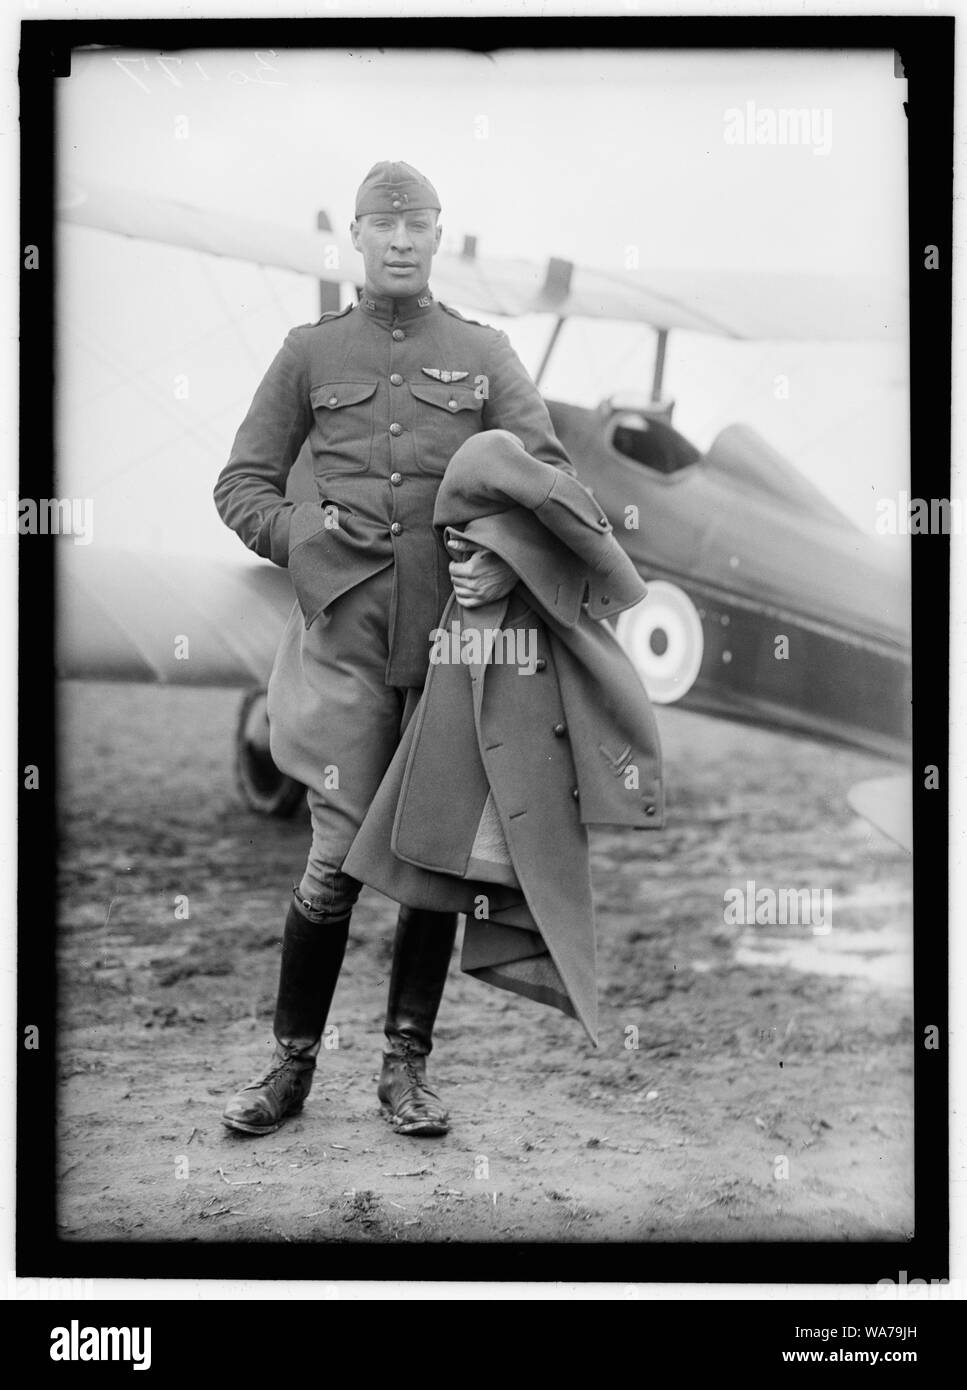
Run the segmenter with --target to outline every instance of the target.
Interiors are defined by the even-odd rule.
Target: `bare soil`
[[[669,816],[663,833],[598,832],[592,857],[598,916],[601,1047],[593,1049],[574,1020],[461,975],[455,953],[429,1074],[452,1111],[452,1132],[442,1140],[398,1137],[380,1117],[375,1092],[395,906],[367,889],[360,901],[331,1018],[339,1045],[324,1052],[304,1113],[261,1140],[225,1130],[219,1119],[226,1097],[267,1063],[281,930],[290,886],[300,876],[308,840],[307,816],[272,822],[247,810],[234,787],[231,743],[239,692],[69,683],[61,687],[61,902],[58,949],[61,978],[58,1225],[64,1239],[134,1241],[704,1241],[908,1239],[913,1229],[912,1003],[906,984],[872,965],[909,940],[910,859],[848,811],[845,792],[854,781],[884,771],[877,760],[662,708]],[[809,946],[830,953],[831,970],[740,960],[751,934],[724,922],[723,892],[749,879],[762,886],[832,888],[834,931]],[[849,969],[835,967],[838,933],[866,942]],[[754,928],[755,938],[782,946],[809,928]]]

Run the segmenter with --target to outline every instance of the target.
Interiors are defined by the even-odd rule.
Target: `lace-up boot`
[[[456,930],[456,915],[430,912],[404,907],[400,910],[395,941],[385,1027],[387,1043],[378,1090],[383,1114],[399,1133],[415,1136],[443,1135],[449,1131],[448,1114],[437,1094],[426,1084],[426,1059],[432,1049],[432,1033],[444,988]]]
[[[285,922],[274,1028],[276,1043],[269,1072],[240,1090],[227,1104],[221,1119],[228,1127],[256,1136],[275,1132],[288,1117],[299,1112],[310,1090],[322,1036],[348,941],[349,914],[320,923],[310,922],[292,902]]]

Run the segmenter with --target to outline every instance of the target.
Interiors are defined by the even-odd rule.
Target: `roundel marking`
[[[648,592],[643,601],[620,615],[616,622],[616,636],[631,660],[651,700],[658,705],[678,702],[693,686],[701,668],[704,651],[704,637],[701,619],[693,602],[683,590],[668,580],[648,581]]]

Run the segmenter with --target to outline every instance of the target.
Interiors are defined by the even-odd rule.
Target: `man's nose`
[[[392,239],[392,248],[398,250],[409,250],[412,246],[412,236],[404,220],[401,218],[397,223],[394,229]]]

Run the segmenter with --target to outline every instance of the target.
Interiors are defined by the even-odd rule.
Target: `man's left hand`
[[[511,567],[492,552],[480,548],[465,561],[451,561],[449,569],[455,595],[462,607],[471,608],[495,601],[507,595],[517,583],[517,574]],[[454,540],[450,544],[450,549],[464,551],[470,548],[466,543]]]

